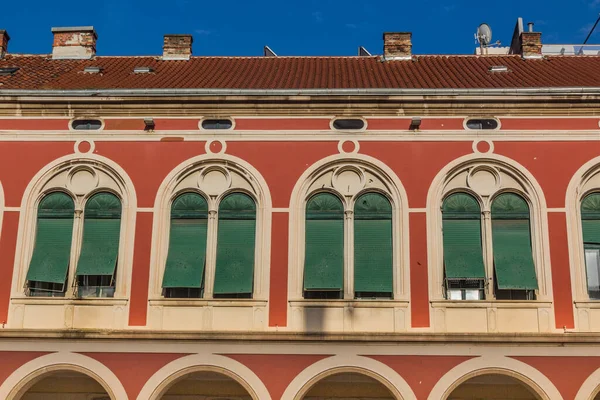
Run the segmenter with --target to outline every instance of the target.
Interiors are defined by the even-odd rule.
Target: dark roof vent
[[[155,70],[151,67],[143,66],[139,67],[135,67],[134,69],[134,73],[138,74],[149,73],[153,73],[154,71]]]
[[[5,76],[14,75],[19,69],[19,67],[3,67],[1,68],[0,69],[0,76]]]

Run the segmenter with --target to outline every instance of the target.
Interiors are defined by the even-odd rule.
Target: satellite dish
[[[481,46],[485,47],[486,46],[490,44],[492,39],[492,31],[489,25],[485,23],[481,23],[477,29],[477,39]]]

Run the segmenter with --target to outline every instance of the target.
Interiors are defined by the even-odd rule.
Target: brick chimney
[[[0,59],[2,59],[8,51],[8,43],[10,39],[10,37],[6,31],[4,30],[0,30]]]
[[[520,38],[521,50],[521,54],[523,58],[528,59],[536,59],[542,58],[542,51],[541,32],[536,32],[529,31],[527,32],[522,32]]]
[[[95,56],[96,48],[97,34],[92,26],[85,27],[55,27],[51,29],[54,36],[52,56],[53,59],[89,59]]]
[[[192,47],[193,39],[192,35],[186,34],[171,34],[164,36],[163,53],[163,60],[189,60],[192,54]]]
[[[384,46],[384,60],[404,60],[411,59],[412,55],[412,40],[411,42],[412,32],[386,32],[383,34]]]

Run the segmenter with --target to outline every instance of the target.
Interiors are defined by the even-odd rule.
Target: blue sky
[[[198,0],[104,0],[88,1],[78,0],[66,2],[27,0],[23,1],[5,1],[0,9],[0,29],[6,29],[11,37],[9,53],[50,53],[52,43],[51,27],[93,25],[99,36],[97,51],[99,55],[154,55],[162,53],[162,36],[167,33],[190,33],[194,35],[194,55],[261,55],[263,46],[268,44],[278,55],[355,55],[360,44],[374,54],[382,54],[382,31],[413,31],[413,53],[418,54],[472,54],[475,46],[473,35],[479,23],[486,22],[493,27],[493,41],[499,40],[505,45],[509,45],[517,16],[536,23],[536,31],[541,31],[543,43],[581,44],[600,12],[600,0],[511,0],[497,1],[451,0],[445,1],[423,0],[418,1],[356,0],[253,1],[231,0],[210,1]],[[600,25],[589,43],[600,43]]]

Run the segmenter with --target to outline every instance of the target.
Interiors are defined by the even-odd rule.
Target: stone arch
[[[374,192],[382,194],[390,200],[392,207],[394,251],[394,264],[401,267],[394,269],[394,299],[408,300],[410,296],[409,271],[409,235],[408,200],[406,191],[400,180],[390,167],[379,160],[370,156],[354,153],[348,153],[329,156],[318,161],[306,169],[297,181],[291,194],[289,210],[289,268],[288,291],[291,298],[298,300],[302,298],[302,285],[304,250],[304,230],[305,208],[307,200],[313,195],[319,192],[332,192],[342,199],[346,209],[352,211],[355,199],[366,192]],[[347,171],[356,171],[363,179],[351,188],[351,194],[341,192],[340,188],[336,186],[336,177]]]
[[[257,238],[256,242],[253,298],[257,300],[266,300],[269,292],[269,274],[272,201],[268,185],[262,175],[256,168],[246,161],[237,157],[220,153],[197,156],[180,163],[165,178],[159,188],[155,199],[152,241],[151,265],[158,265],[150,275],[149,292],[152,299],[161,299],[161,285],[168,249],[170,206],[174,198],[183,191],[190,190],[203,194],[208,200],[210,210],[216,212],[220,199],[235,191],[249,195],[257,204]],[[209,182],[205,179],[209,173],[214,173],[216,177],[215,181]],[[226,178],[224,182],[219,181],[219,173]],[[212,278],[207,267],[207,280]]]
[[[416,396],[406,381],[392,369],[388,366],[376,360],[370,358],[359,356],[333,356],[317,362],[308,367],[295,377],[286,389],[280,400],[302,400],[302,397],[319,381],[329,376],[345,372],[358,373],[374,379],[383,385],[395,396],[397,400],[416,400]]]
[[[574,400],[595,400],[600,393],[600,368],[595,371],[585,380],[575,396]]]
[[[514,192],[524,198],[530,207],[533,234],[532,239],[532,248],[540,290],[538,300],[552,300],[552,292],[547,211],[546,201],[542,188],[533,175],[524,167],[517,162],[505,156],[489,153],[485,154],[472,154],[457,158],[444,167],[433,180],[428,192],[427,199],[428,263],[430,282],[429,288],[430,298],[435,301],[443,299],[442,287],[443,269],[443,254],[441,230],[442,222],[440,207],[445,196],[453,192],[460,191],[463,187],[465,192],[472,194],[484,191],[490,191],[485,195],[491,199],[504,192]],[[468,182],[473,172],[482,171],[487,174],[494,175],[496,182],[496,187],[473,188],[473,182]],[[489,211],[490,199],[487,203],[481,201],[481,192],[476,197],[484,207],[481,211]],[[465,183],[461,184],[462,179]]]
[[[456,388],[470,379],[481,375],[494,374],[505,375],[517,379],[531,389],[543,400],[562,400],[562,396],[558,390],[550,380],[541,372],[529,365],[509,357],[497,356],[483,356],[463,362],[446,373],[436,384],[428,396],[428,400],[445,400],[452,392]]]
[[[13,372],[0,386],[0,398],[8,400],[19,400],[23,394],[36,383],[49,373],[66,370],[81,373],[97,381],[106,391],[112,400],[127,400],[128,396],[121,382],[111,370],[103,364],[98,361],[86,356],[77,353],[59,352],[42,356],[26,363]]]
[[[253,400],[271,400],[270,394],[261,380],[256,376],[252,370],[240,363],[230,358],[219,355],[212,355],[196,354],[183,357],[169,363],[154,374],[146,383],[138,395],[137,400],[160,400],[161,396],[165,394],[171,386],[184,376],[190,373],[199,372],[216,372],[224,375],[232,379],[245,388]]]

